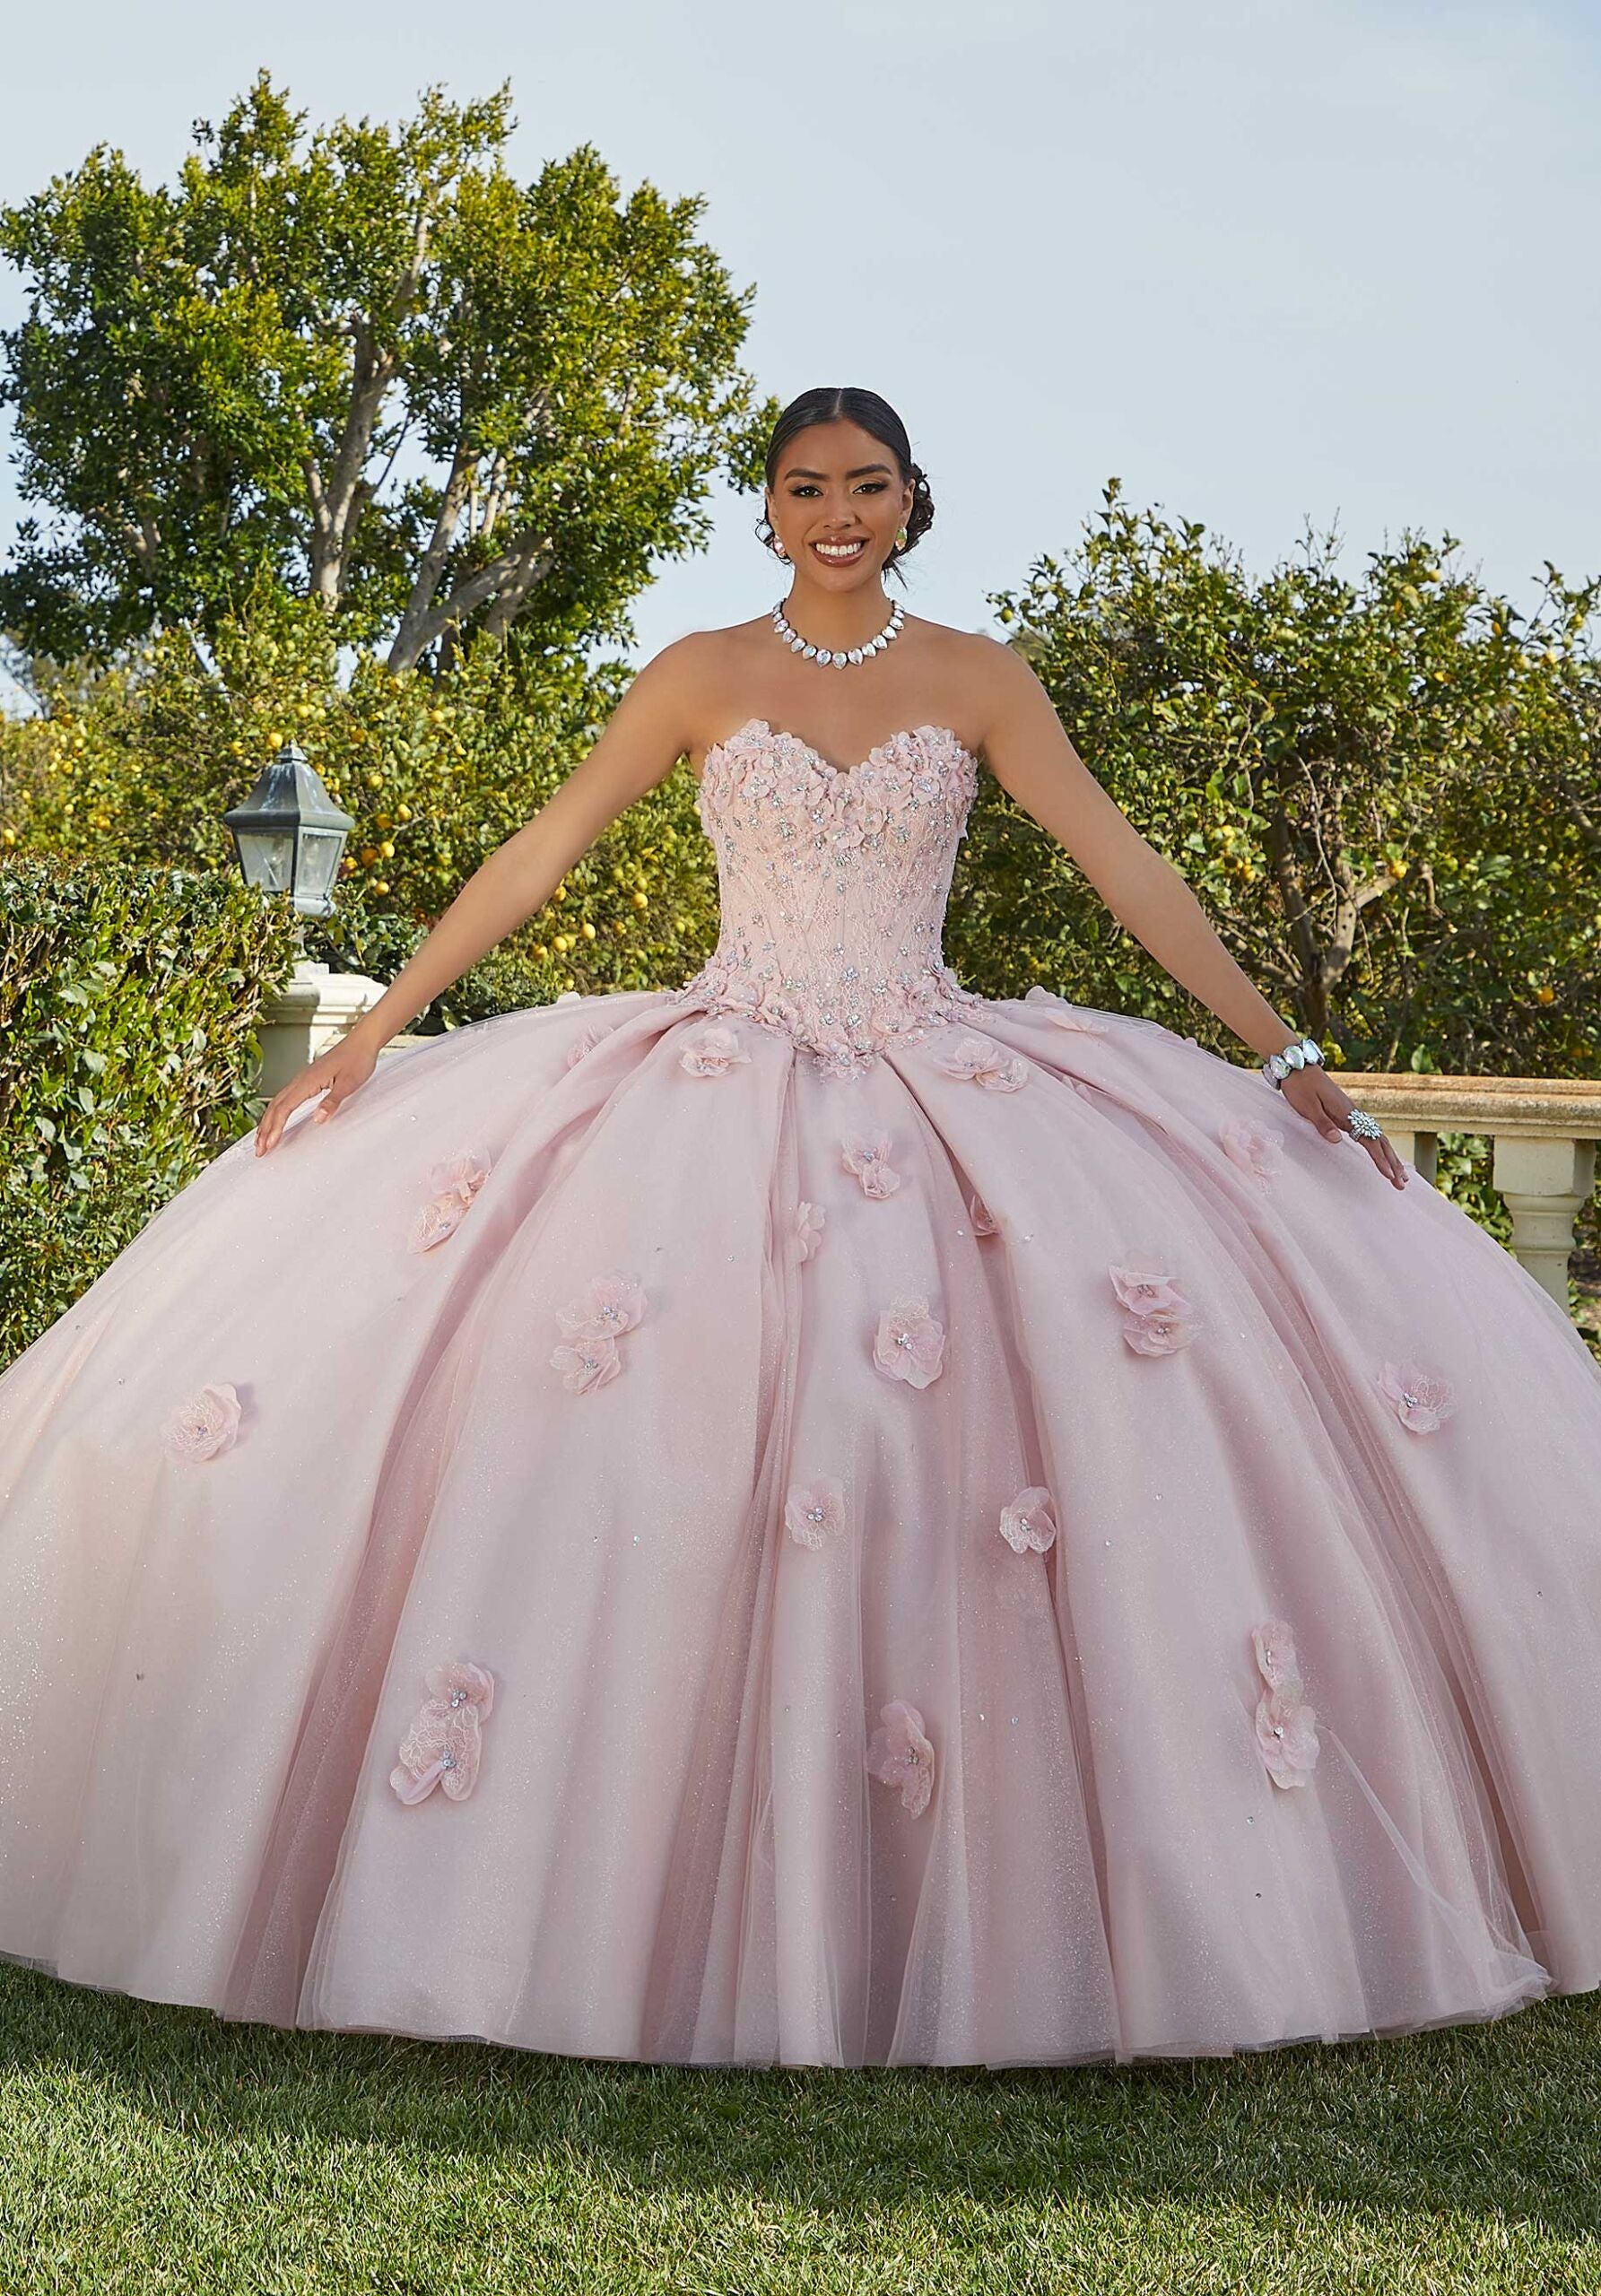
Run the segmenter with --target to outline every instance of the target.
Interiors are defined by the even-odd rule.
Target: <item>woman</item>
[[[83,1981],[283,2023],[460,2036],[584,2055],[712,2062],[1000,2064],[1213,2052],[1484,2017],[1597,1980],[1601,1943],[1601,1381],[1568,1320],[1506,1253],[1406,1167],[1228,957],[1194,899],[1081,765],[1028,667],[1004,646],[904,615],[882,587],[933,516],[900,419],[871,392],[816,390],[786,410],[768,456],[767,520],[791,586],[774,614],[669,646],[639,674],[594,750],[541,813],[488,859],[352,1037],[307,1067],[0,1380],[0,1949]],[[376,1062],[380,1045],[549,896],[611,820],[688,755],[720,873],[719,946],[691,981],[502,1015]],[[1141,940],[1264,1064],[1237,1066],[1148,1022],[1028,996],[980,1000],[942,962],[939,927],[981,757]]]

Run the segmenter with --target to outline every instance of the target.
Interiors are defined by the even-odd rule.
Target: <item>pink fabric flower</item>
[[[407,1238],[407,1248],[415,1253],[431,1249],[454,1233],[492,1169],[492,1160],[482,1151],[467,1149],[434,1164],[428,1178],[431,1195],[414,1215]]]
[[[846,1039],[831,1037],[819,1042],[814,1050],[814,1063],[819,1074],[830,1078],[843,1078],[856,1074],[862,1064],[862,1057]]]
[[[819,1549],[843,1535],[846,1525],[843,1485],[835,1478],[823,1477],[808,1485],[791,1484],[787,1495],[783,1519],[791,1538],[810,1549]]]
[[[842,1143],[843,1168],[858,1178],[864,1196],[879,1201],[894,1194],[901,1186],[901,1177],[889,1161],[893,1144],[888,1134],[871,1137],[865,1135],[853,1135]]]
[[[904,1700],[892,1700],[880,1708],[881,1726],[871,1734],[866,1756],[868,1774],[899,1789],[902,1806],[913,1816],[920,1815],[927,1807],[933,1789],[935,1765],[934,1749],[924,1730],[920,1710]]]
[[[1044,1487],[1028,1487],[1019,1492],[1001,1511],[999,1527],[1002,1535],[1014,1551],[1020,1553],[1029,1551],[1044,1553],[1054,1543],[1057,1534],[1051,1492]]]
[[[231,1450],[236,1441],[241,1412],[239,1397],[231,1383],[207,1383],[168,1415],[160,1431],[169,1454],[187,1462],[204,1462]]]
[[[1266,1685],[1256,1709],[1256,1737],[1265,1764],[1275,1783],[1286,1789],[1308,1785],[1319,1752],[1314,1709],[1305,1701],[1291,1627],[1282,1621],[1268,1621],[1252,1629],[1252,1642],[1258,1670]]]
[[[796,1001],[784,992],[779,979],[775,976],[763,983],[754,1009],[758,1016],[788,1034],[793,1032],[800,1026],[801,1012]]]
[[[1428,1434],[1438,1431],[1457,1408],[1451,1384],[1411,1359],[1399,1364],[1386,1361],[1375,1384],[1391,1404],[1401,1423],[1414,1434]]]
[[[413,1805],[427,1798],[438,1783],[448,1799],[463,1800],[472,1792],[478,1773],[482,1747],[482,1726],[492,1707],[495,1683],[489,1671],[465,1660],[431,1668],[424,1681],[430,1695],[421,1705],[400,1745],[398,1765],[390,1772],[390,1784],[404,1804]]]
[[[1220,1143],[1228,1157],[1259,1182],[1269,1183],[1282,1169],[1284,1135],[1275,1127],[1231,1115],[1221,1126],[1219,1133]]]
[[[1182,1313],[1189,1303],[1160,1260],[1150,1255],[1140,1255],[1109,1267],[1109,1273],[1118,1300],[1134,1316],[1144,1318],[1158,1313]]]
[[[559,1326],[569,1340],[614,1337],[638,1327],[646,1310],[646,1296],[637,1278],[616,1271],[590,1277],[584,1296],[556,1313]]]
[[[889,809],[883,801],[858,785],[852,791],[849,804],[849,814],[861,834],[862,839],[869,841],[883,835],[889,823]]]
[[[549,1359],[552,1366],[562,1373],[562,1384],[568,1391],[579,1395],[606,1384],[616,1377],[622,1366],[615,1341],[609,1336],[583,1338],[557,1345]]]
[[[680,1065],[689,1074],[704,1077],[725,1074],[735,1064],[748,1063],[750,1056],[741,1046],[737,1031],[725,1022],[711,1022],[698,1031],[680,1056]]]
[[[979,1195],[975,1194],[970,1197],[968,1208],[974,1235],[979,1238],[989,1237],[998,1232],[999,1223],[989,1212]]]
[[[804,1263],[820,1248],[825,1220],[824,1207],[802,1199],[797,1207],[796,1227],[800,1258]]]
[[[1149,1314],[1125,1316],[1122,1330],[1126,1343],[1135,1354],[1150,1357],[1170,1355],[1189,1345],[1196,1335],[1198,1325],[1184,1316],[1170,1310],[1158,1310]]]
[[[954,1046],[943,1048],[935,1055],[939,1065],[953,1075],[975,1082],[987,1089],[1008,1091],[1017,1090],[1029,1080],[1029,1064],[1022,1056],[1009,1054],[992,1039],[970,1034],[961,1037]]]
[[[920,1389],[927,1387],[940,1374],[945,1334],[942,1324],[930,1314],[926,1298],[903,1294],[882,1313],[877,1327],[873,1359],[883,1373]]]

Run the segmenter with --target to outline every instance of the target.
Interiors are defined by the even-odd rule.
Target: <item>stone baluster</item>
[[[302,960],[297,963],[284,990],[263,1008],[258,1031],[262,1057],[255,1087],[258,1097],[268,1099],[328,1047],[340,1039],[384,993],[383,984],[362,975],[333,972],[326,963]]]
[[[1594,1187],[1596,1152],[1595,1139],[1510,1135],[1494,1140],[1492,1178],[1511,1218],[1513,1249],[1518,1260],[1566,1312],[1569,1303],[1569,1264],[1574,1243],[1574,1221]]]

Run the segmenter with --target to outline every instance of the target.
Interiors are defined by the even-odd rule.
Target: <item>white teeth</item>
[[[819,554],[841,559],[858,555],[864,546],[861,542],[847,545],[832,545],[822,544],[813,545]]]

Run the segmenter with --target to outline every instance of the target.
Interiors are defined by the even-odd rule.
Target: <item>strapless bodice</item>
[[[804,739],[754,718],[706,752],[696,807],[717,857],[721,911],[719,944],[704,966],[672,995],[692,1009],[739,1015],[787,1034],[826,1074],[848,1074],[870,1064],[890,1039],[915,1039],[981,1000],[962,987],[943,959],[941,937],[954,862],[976,788],[976,761],[950,728],[927,724],[892,735],[849,769],[833,768]]]

